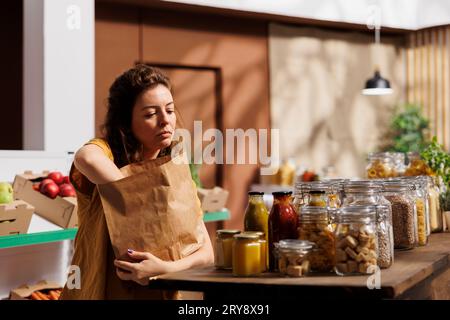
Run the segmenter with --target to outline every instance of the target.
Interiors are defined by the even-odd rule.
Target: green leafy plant
[[[447,192],[441,193],[440,198],[440,204],[443,211],[450,211],[450,190],[445,191]]]
[[[190,161],[189,165],[191,176],[196,185],[197,188],[202,188],[202,184],[200,178],[198,174],[199,166],[191,162]]]
[[[433,137],[431,143],[420,153],[421,157],[427,164],[437,175],[441,177],[444,184],[448,187],[450,183],[450,155],[444,150],[443,146],[438,143],[436,137]]]
[[[419,106],[411,104],[407,104],[398,108],[390,126],[390,130],[391,142],[384,151],[403,152],[420,152],[427,144],[426,137],[426,132],[429,128],[429,120],[423,117]]]

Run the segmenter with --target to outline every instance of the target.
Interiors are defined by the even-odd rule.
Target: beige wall
[[[406,50],[406,62],[407,68],[406,77],[408,102],[421,105],[424,114],[430,121],[430,137],[437,136],[438,142],[444,145],[447,151],[450,149],[450,42],[450,26],[445,26],[413,32],[408,35],[408,46]]]
[[[366,152],[375,150],[389,123],[392,109],[396,103],[404,100],[404,75],[405,71],[402,54],[403,38],[386,39],[382,34],[383,42],[378,51],[373,47],[373,36],[347,31],[338,32],[271,24],[269,31],[269,48],[271,89],[271,127],[280,129],[281,158],[293,157],[298,165],[305,166],[320,172],[325,166],[334,166],[337,176],[359,176],[364,174]],[[366,80],[373,75],[376,63],[380,66],[382,76],[389,79],[394,90],[394,94],[382,97],[373,97],[363,96],[361,92]]]

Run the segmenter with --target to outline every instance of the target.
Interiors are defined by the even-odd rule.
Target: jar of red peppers
[[[274,201],[269,216],[269,270],[271,271],[275,270],[276,266],[274,252],[274,244],[284,239],[297,239],[298,218],[297,213],[291,203],[292,192],[273,192]]]

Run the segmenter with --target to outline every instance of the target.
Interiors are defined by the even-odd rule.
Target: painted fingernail
[[[133,253],[133,250],[132,249],[128,249],[127,252],[131,254]]]

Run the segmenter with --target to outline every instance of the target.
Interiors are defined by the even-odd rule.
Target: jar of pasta
[[[413,176],[426,175],[430,176],[434,175],[434,173],[432,169],[427,165],[418,152],[408,152],[407,155],[408,161],[408,165],[406,168],[405,172],[405,176]]]
[[[329,210],[325,207],[303,206],[299,216],[298,239],[315,243],[315,249],[310,254],[311,271],[316,272],[328,272],[333,271],[335,263],[335,240],[329,214]]]
[[[235,234],[232,249],[232,271],[233,275],[238,276],[255,276],[260,275],[261,271],[261,251],[260,236],[256,234],[246,233]]]
[[[336,238],[336,261],[335,272],[339,275],[364,274],[369,274],[375,272],[378,267],[378,243],[376,227],[376,206],[360,206],[356,205],[340,208],[337,217],[337,227],[335,232]]]
[[[438,232],[442,232],[443,228],[443,212],[442,212],[439,200],[440,190],[437,181],[437,177],[428,177],[428,199],[430,219],[430,228],[432,233]]]
[[[308,274],[310,270],[310,260],[309,262],[310,255],[314,247],[314,243],[307,241],[289,239],[287,240],[281,240],[277,245],[277,253],[278,271],[282,274],[292,277],[300,277],[304,276]]]
[[[384,153],[371,153],[368,157],[368,164],[366,168],[366,174],[368,179],[385,178],[394,177],[396,176],[395,167],[394,163],[392,159],[388,154]]]
[[[239,234],[241,230],[234,230],[222,229],[216,231],[215,254],[215,264],[216,268],[221,269],[232,269],[232,249],[233,239],[234,235]]]
[[[401,152],[388,152],[388,154],[392,159],[394,163],[395,172],[395,176],[403,176],[405,172],[406,168],[405,164],[406,156],[405,158],[405,153]]]

